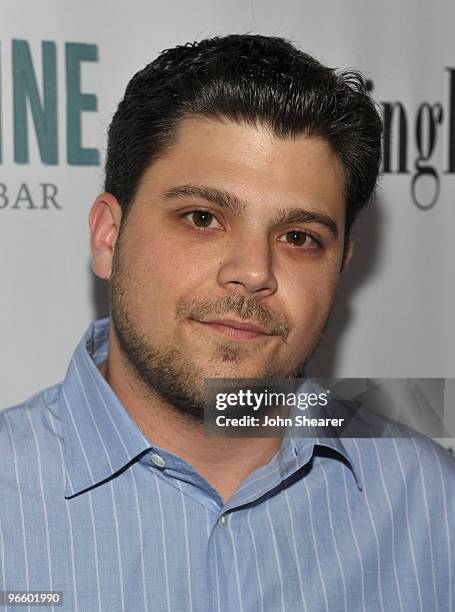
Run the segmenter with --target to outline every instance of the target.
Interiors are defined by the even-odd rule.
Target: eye
[[[316,249],[321,248],[322,245],[320,240],[315,237],[307,231],[297,230],[293,230],[288,232],[287,232],[280,237],[279,240],[280,241],[289,243],[291,246],[306,249]]]
[[[195,210],[187,213],[182,216],[191,223],[194,227],[201,229],[206,229],[216,227],[221,227],[215,216],[211,213],[207,211],[201,210]]]

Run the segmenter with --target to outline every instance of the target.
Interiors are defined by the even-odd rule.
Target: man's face
[[[256,378],[297,376],[317,345],[332,304],[343,257],[345,207],[342,166],[326,141],[302,136],[292,139],[279,139],[264,129],[193,117],[182,122],[174,148],[147,168],[115,247],[111,285],[111,315],[118,343],[130,369],[145,389],[162,397],[174,408],[200,421],[203,415],[202,398],[204,378]]]

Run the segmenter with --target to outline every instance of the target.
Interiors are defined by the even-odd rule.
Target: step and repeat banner
[[[366,74],[371,92],[381,108],[385,123],[383,177],[375,201],[364,213],[355,230],[355,255],[341,282],[334,311],[322,343],[309,368],[309,375],[326,377],[455,378],[453,261],[455,253],[455,39],[453,35],[455,4],[439,1],[428,3],[403,0],[378,3],[362,0],[334,1],[274,0],[191,0],[109,2],[104,0],[88,3],[48,0],[36,3],[2,0],[0,27],[0,407],[9,406],[62,379],[75,346],[91,320],[107,315],[107,286],[91,274],[87,217],[91,204],[102,189],[106,130],[130,77],[167,47],[215,35],[246,32],[285,37],[332,67],[357,68]]]

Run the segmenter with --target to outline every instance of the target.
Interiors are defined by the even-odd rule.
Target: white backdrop
[[[372,80],[374,97],[387,113],[394,112],[390,127],[391,153],[376,203],[365,213],[356,233],[356,252],[351,268],[344,276],[327,336],[309,370],[312,375],[346,377],[455,377],[454,323],[455,293],[452,274],[455,234],[455,36],[455,4],[448,1],[401,0],[377,2],[362,0],[250,0],[169,0],[165,3],[148,0],[74,2],[70,0],[42,0],[35,4],[24,0],[1,0],[0,39],[0,273],[0,407],[19,402],[34,392],[62,379],[74,347],[92,319],[106,314],[106,286],[95,281],[90,269],[87,214],[102,186],[106,128],[130,77],[166,47],[218,34],[249,32],[287,37],[331,67],[359,67]],[[38,86],[34,112],[45,109],[47,123],[38,117],[43,150],[39,146],[30,103],[21,115],[20,103],[33,88],[33,78]],[[85,159],[92,163],[99,157],[99,165],[79,165]],[[80,144],[76,133],[80,119]],[[434,197],[437,182],[440,196]]]

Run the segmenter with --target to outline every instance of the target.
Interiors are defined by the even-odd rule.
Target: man
[[[333,72],[282,39],[237,34],[167,50],[132,78],[110,126],[105,188],[90,212],[93,271],[110,282],[110,318],[92,324],[75,353],[64,382],[0,414],[0,446],[4,460],[0,469],[1,589],[20,591],[62,591],[66,610],[270,611],[451,610],[455,596],[453,527],[455,467],[449,453],[428,439],[219,438],[203,434],[204,379],[221,378],[292,378],[301,374],[318,343],[331,308],[338,281],[352,254],[350,227],[376,185],[380,156],[381,122],[359,74]]]

